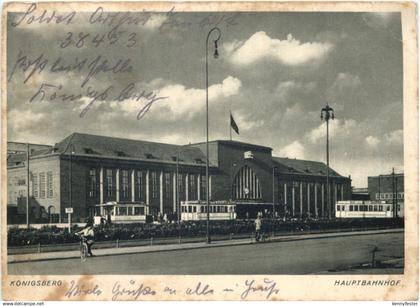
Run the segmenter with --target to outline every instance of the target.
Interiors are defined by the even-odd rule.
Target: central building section
[[[235,205],[235,209],[238,217],[250,217],[255,216],[258,212],[271,211],[273,206],[273,172],[272,149],[268,147],[233,141],[217,140],[209,143],[209,163],[217,169],[212,175],[211,201],[226,201]],[[205,143],[201,143],[190,145],[201,149],[205,153]]]

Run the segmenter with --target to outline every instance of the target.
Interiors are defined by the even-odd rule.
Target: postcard
[[[418,63],[416,5],[411,2],[174,2],[5,2],[2,10],[2,181],[2,295],[5,301],[126,301],[207,300],[246,301],[345,300],[407,301],[418,300]]]

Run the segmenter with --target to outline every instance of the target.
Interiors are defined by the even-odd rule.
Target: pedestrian
[[[258,214],[256,219],[255,222],[255,238],[257,242],[260,241],[261,237],[261,233],[262,221],[259,214]]]

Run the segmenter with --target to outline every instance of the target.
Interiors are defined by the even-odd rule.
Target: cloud
[[[295,92],[299,94],[306,94],[314,90],[316,86],[315,82],[303,82],[292,80],[286,80],[288,81],[283,81],[278,84],[276,88],[276,96],[280,99],[284,99],[288,96],[293,92]]]
[[[355,129],[357,126],[356,120],[351,119],[347,120],[329,120],[329,138],[339,137],[343,137],[348,136],[353,134]],[[325,123],[323,123],[312,130],[306,135],[312,143],[316,143],[321,139],[326,137],[326,130]]]
[[[385,137],[385,142],[389,145],[402,145],[403,143],[403,130],[401,129],[397,130],[395,130],[386,134],[385,133],[384,139]]]
[[[168,19],[167,15],[161,14],[154,14],[150,16],[150,17],[144,25],[143,27],[147,30],[155,30],[161,27],[163,23]]]
[[[239,130],[239,132],[244,131],[248,131],[257,129],[261,128],[264,124],[264,120],[252,120],[252,118],[249,118],[249,113],[245,115],[239,111],[238,113],[232,114],[233,117],[238,126]]]
[[[167,84],[156,90],[157,95],[160,97],[168,97],[153,104],[153,112],[161,112],[163,115],[168,114],[177,118],[181,117],[185,117],[189,118],[199,112],[204,111],[205,107],[205,103],[206,93],[204,89],[188,88],[184,85],[180,84]],[[209,86],[209,101],[218,104],[221,98],[230,97],[239,93],[242,84],[240,80],[231,76],[229,76],[220,83]],[[111,102],[110,105],[115,110],[121,110],[130,113],[137,112],[148,102],[142,101],[137,101],[136,99],[132,99],[121,102]],[[160,82],[152,81],[151,84],[161,83],[164,81],[160,80]]]
[[[304,146],[298,141],[294,141],[288,145],[279,150],[279,151],[281,155],[286,157],[293,158],[303,159],[305,158],[304,151]]]
[[[378,138],[370,135],[371,136],[367,136],[365,139],[366,142],[369,147],[375,148],[379,145],[380,141]]]
[[[350,74],[351,73],[344,73],[342,72],[337,75],[333,85],[336,89],[342,89],[348,87],[357,87],[361,85],[361,82],[359,76]]]
[[[225,50],[231,52],[230,59],[233,64],[238,65],[249,65],[254,63],[263,59],[269,59],[274,60],[286,65],[292,66],[305,64],[310,61],[317,60],[322,58],[333,49],[333,45],[329,43],[311,42],[302,43],[289,34],[285,40],[274,39],[268,36],[263,30],[252,35],[248,40],[240,42],[236,41],[231,42],[225,45]]]
[[[394,18],[398,18],[399,13],[393,12],[381,11],[383,12],[368,12],[361,15],[363,20],[366,25],[370,27],[375,29],[386,28]]]

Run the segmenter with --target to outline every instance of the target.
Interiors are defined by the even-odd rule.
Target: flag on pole
[[[230,124],[232,129],[239,135],[239,129],[231,113],[230,114]]]

